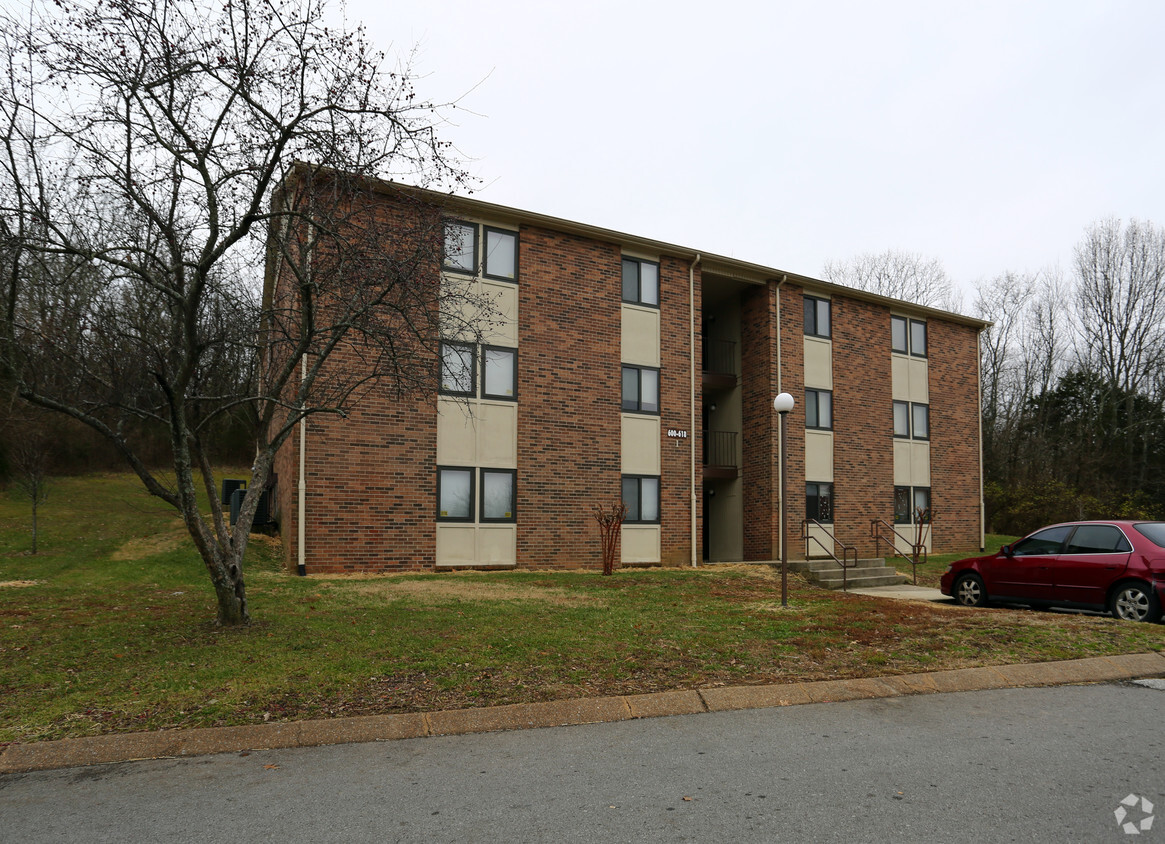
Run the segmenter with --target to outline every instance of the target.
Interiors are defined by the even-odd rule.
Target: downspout
[[[776,323],[777,345],[776,363],[777,373],[777,396],[783,391],[782,356],[781,333],[781,303],[780,296],[781,288],[787,281],[787,273],[782,275],[776,286]],[[786,526],[782,520],[780,525],[778,553],[780,559],[785,560],[784,549],[786,542]],[[778,459],[778,469],[777,488],[783,492],[785,489],[784,484],[783,467]],[[787,443],[781,443],[778,448],[787,447]],[[779,440],[782,434],[778,434]]]
[[[691,565],[694,569],[698,565],[697,552],[697,536],[698,530],[697,509],[695,436],[696,353],[694,345],[694,272],[701,259],[698,252],[689,267],[689,339],[690,361],[690,434],[689,438],[690,450],[690,533]]]
[[[984,462],[982,437],[983,431],[982,406],[982,355],[981,351],[982,329],[977,332],[977,396],[978,400],[977,411],[978,419],[979,481],[980,531],[980,554],[985,551],[985,520],[984,479],[983,472]]]
[[[298,486],[297,537],[297,575],[306,577],[305,554],[305,524],[306,502],[305,456],[306,448],[306,416],[299,421],[299,453]],[[301,359],[301,383],[307,379],[307,358],[305,354]]]

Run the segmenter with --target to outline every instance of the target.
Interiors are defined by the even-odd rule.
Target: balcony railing
[[[702,370],[708,373],[734,376],[738,375],[736,363],[736,343],[733,341],[710,339],[705,338],[703,344],[703,353]]]
[[[706,431],[704,439],[704,466],[727,468],[738,468],[737,448],[738,432]]]

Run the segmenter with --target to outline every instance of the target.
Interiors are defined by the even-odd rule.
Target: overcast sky
[[[416,47],[420,95],[461,101],[456,124],[445,128],[482,182],[479,198],[818,277],[825,261],[894,247],[941,259],[951,277],[964,286],[1005,271],[1035,271],[1056,263],[1069,272],[1073,247],[1088,224],[1105,216],[1165,221],[1165,2],[886,2],[544,2],[432,0],[404,3],[350,0],[348,17],[367,22],[372,39],[392,55]]]

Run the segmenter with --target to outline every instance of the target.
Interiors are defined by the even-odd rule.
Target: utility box
[[[270,490],[264,490],[259,499],[252,525],[254,527],[267,525],[271,523],[270,508],[269,504],[270,498]],[[241,510],[242,501],[246,494],[246,488],[235,488],[230,497],[230,522],[232,526],[236,524]]]
[[[239,489],[245,490],[247,486],[247,481],[243,479],[223,479],[222,484],[222,491],[221,504],[225,506],[231,503],[232,494]]]

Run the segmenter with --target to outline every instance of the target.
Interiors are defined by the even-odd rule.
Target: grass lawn
[[[452,708],[673,689],[847,677],[1145,651],[1165,648],[1165,626],[1135,624],[1102,617],[1005,609],[979,611],[826,592],[790,577],[790,608],[781,609],[779,575],[766,567],[624,570],[609,578],[594,572],[473,572],[363,577],[296,577],[281,570],[275,540],[257,536],[248,553],[248,593],[254,622],[245,629],[217,630],[211,584],[176,515],[144,493],[129,475],[58,479],[42,512],[41,554],[28,556],[28,504],[13,492],[0,493],[0,744],[123,731]],[[936,578],[955,555],[930,562]]]

